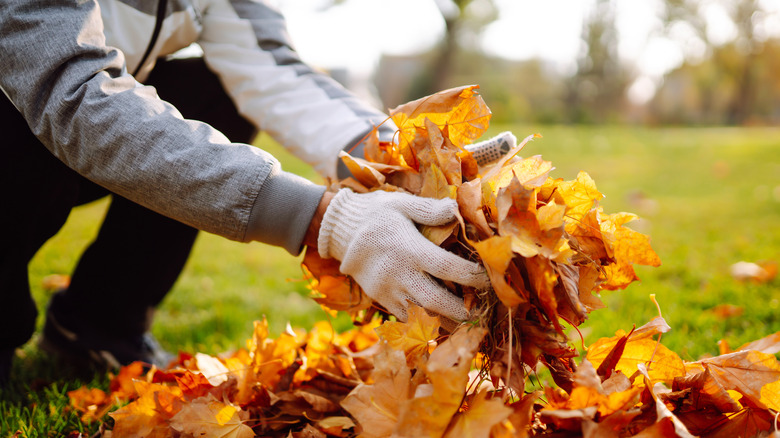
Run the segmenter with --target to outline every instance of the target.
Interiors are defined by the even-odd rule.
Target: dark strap
[[[167,0],[159,0],[158,5],[155,25],[151,39],[144,54],[139,63],[137,67],[133,73],[133,76],[136,76],[145,62],[149,56],[157,40],[165,17],[165,13],[167,6]]]

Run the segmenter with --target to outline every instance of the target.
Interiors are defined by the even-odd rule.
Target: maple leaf
[[[139,396],[136,400],[109,414],[114,420],[113,435],[120,436],[168,437],[169,433],[168,421],[183,407],[182,393],[181,389],[175,386],[135,381],[135,388]]]
[[[133,381],[144,374],[144,364],[140,362],[133,362],[134,363],[121,367],[118,375],[112,378],[109,385],[109,389],[113,397],[119,400],[129,400],[136,397],[137,395]]]
[[[411,144],[418,135],[417,127],[424,127],[425,119],[429,119],[442,130],[446,128],[449,138],[455,145],[462,146],[470,143],[481,136],[486,131],[491,115],[490,111],[480,95],[476,93],[477,85],[469,85],[445,90],[399,106],[389,111],[393,120],[399,130],[400,144]]]
[[[660,398],[658,393],[665,392],[665,388],[663,383],[659,382],[652,384],[652,380],[644,363],[639,363],[637,367],[639,371],[644,377],[646,387],[654,402],[656,410],[656,423],[636,435],[649,437],[656,436],[662,437],[669,436],[673,436],[681,438],[695,438],[688,430],[682,422],[667,406]],[[657,436],[659,428],[663,433]]]
[[[422,307],[410,303],[408,310],[408,317],[407,322],[388,321],[375,329],[380,337],[387,342],[390,347],[404,352],[408,362],[411,366],[434,345],[438,335],[440,324],[438,317],[428,315]]]
[[[453,426],[447,432],[444,436],[446,438],[488,438],[490,435],[491,427],[507,419],[514,411],[505,405],[500,399],[493,398],[487,399],[488,391],[481,391],[476,394],[468,404],[467,410],[456,415]]]
[[[255,436],[252,428],[244,424],[247,414],[238,407],[221,402],[210,395],[193,400],[184,405],[179,412],[170,419],[170,427],[178,432],[190,434],[194,436],[205,436],[225,438],[246,438]]]
[[[586,360],[578,367],[574,377],[574,387],[568,398],[563,402],[554,402],[550,403],[549,409],[584,410],[594,406],[600,417],[606,417],[620,411],[624,411],[632,407],[638,400],[642,389],[637,387],[630,387],[623,391],[606,393],[601,385],[601,381],[590,361]]]
[[[609,215],[601,215],[601,231],[608,254],[615,259],[617,263],[604,266],[606,280],[601,287],[612,290],[624,288],[629,284],[638,279],[631,264],[638,264],[652,266],[660,266],[660,259],[650,246],[649,237],[622,225],[637,218],[634,214],[626,213],[618,213]]]
[[[614,369],[630,376],[636,372],[640,364],[651,363],[647,368],[652,381],[662,381],[671,384],[675,377],[685,375],[685,366],[681,358],[662,344],[654,340],[648,335],[630,336],[625,342],[624,348],[619,360],[614,364]],[[597,368],[609,355],[612,350],[625,335],[621,330],[615,337],[600,339],[588,347],[586,357]]]
[[[449,338],[434,349],[424,367],[424,372],[430,383],[418,386],[414,398],[403,404],[402,411],[396,432],[401,436],[415,437],[424,436],[441,436],[447,428],[453,416],[460,408],[468,378],[468,373],[480,342],[487,332],[485,328],[472,328],[465,325],[454,332]]]
[[[700,360],[696,363],[701,364],[724,389],[736,391],[747,397],[754,403],[763,408],[769,408],[780,412],[780,394],[776,389],[780,383],[780,362],[772,355],[756,351],[747,350]]]
[[[83,386],[75,390],[67,392],[70,404],[76,411],[82,414],[80,418],[82,422],[89,423],[99,420],[109,411],[112,406],[110,397],[103,391],[97,388],[88,388]]]
[[[390,436],[396,428],[400,412],[401,403],[409,398],[411,375],[405,356],[402,351],[385,346],[377,355],[375,361],[375,367],[372,373],[373,384],[360,384],[347,395],[341,402],[341,406],[355,418],[364,427],[361,436],[369,438]]]
[[[540,190],[540,199],[544,199],[548,201],[553,201],[566,206],[566,215],[571,221],[575,222],[583,218],[604,196],[596,187],[595,181],[584,171],[580,171],[574,181],[565,181],[562,179],[547,179]]]

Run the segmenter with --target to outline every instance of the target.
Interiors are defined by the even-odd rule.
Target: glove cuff
[[[355,230],[360,225],[361,210],[359,202],[355,202],[358,195],[348,189],[342,189],[333,197],[326,210],[320,226],[317,245],[319,255],[323,258],[334,258],[341,260]]]

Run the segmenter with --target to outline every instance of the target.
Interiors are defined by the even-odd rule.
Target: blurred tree
[[[479,35],[484,27],[498,18],[498,10],[493,0],[435,0],[436,5],[444,21],[445,27],[445,33],[431,60],[432,64],[426,72],[414,82],[414,86],[410,91],[410,99],[430,94],[454,86],[451,79],[458,55],[463,48],[472,49],[469,44],[478,40]]]
[[[720,74],[730,75],[728,82],[733,82],[736,86],[729,88],[729,102],[723,110],[723,121],[733,124],[741,124],[746,122],[756,110],[758,84],[757,80],[761,75],[757,69],[761,63],[759,59],[765,43],[757,29],[762,23],[765,13],[758,0],[665,0],[663,18],[667,31],[672,32],[681,26],[685,26],[694,32],[696,38],[705,44],[707,57]],[[735,35],[733,42],[724,46],[717,46],[723,41],[713,41],[712,37],[717,31],[705,18],[714,8],[724,12],[734,25]]]
[[[617,53],[619,38],[615,23],[615,0],[597,0],[593,8],[584,18],[581,40],[581,55],[577,62],[577,70],[570,80],[565,98],[569,122],[579,123],[602,122],[610,120],[620,112],[625,102],[624,96],[630,81],[628,70],[622,66]]]

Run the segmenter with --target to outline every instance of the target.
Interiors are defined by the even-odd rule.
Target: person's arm
[[[357,144],[373,126],[380,125],[380,138],[389,141],[396,130],[391,120],[386,122],[387,116],[352,94],[328,76],[311,68],[301,60],[291,43],[283,16],[265,1],[213,0],[204,3],[202,33],[198,42],[203,49],[206,63],[219,76],[241,113],[300,158],[313,166],[323,176],[336,177],[338,153]],[[362,151],[356,150],[353,154],[362,157]],[[347,176],[343,167],[341,177]]]
[[[102,22],[97,1],[61,2],[51,0],[29,1],[0,1],[0,88],[22,114],[32,131],[51,152],[68,166],[89,179],[126,198],[197,228],[236,240],[258,240],[284,247],[296,254],[325,188],[283,171],[277,160],[259,149],[244,144],[232,144],[219,132],[204,123],[184,119],[174,107],[158,98],[153,88],[141,86],[127,73],[122,52],[105,45]]]

